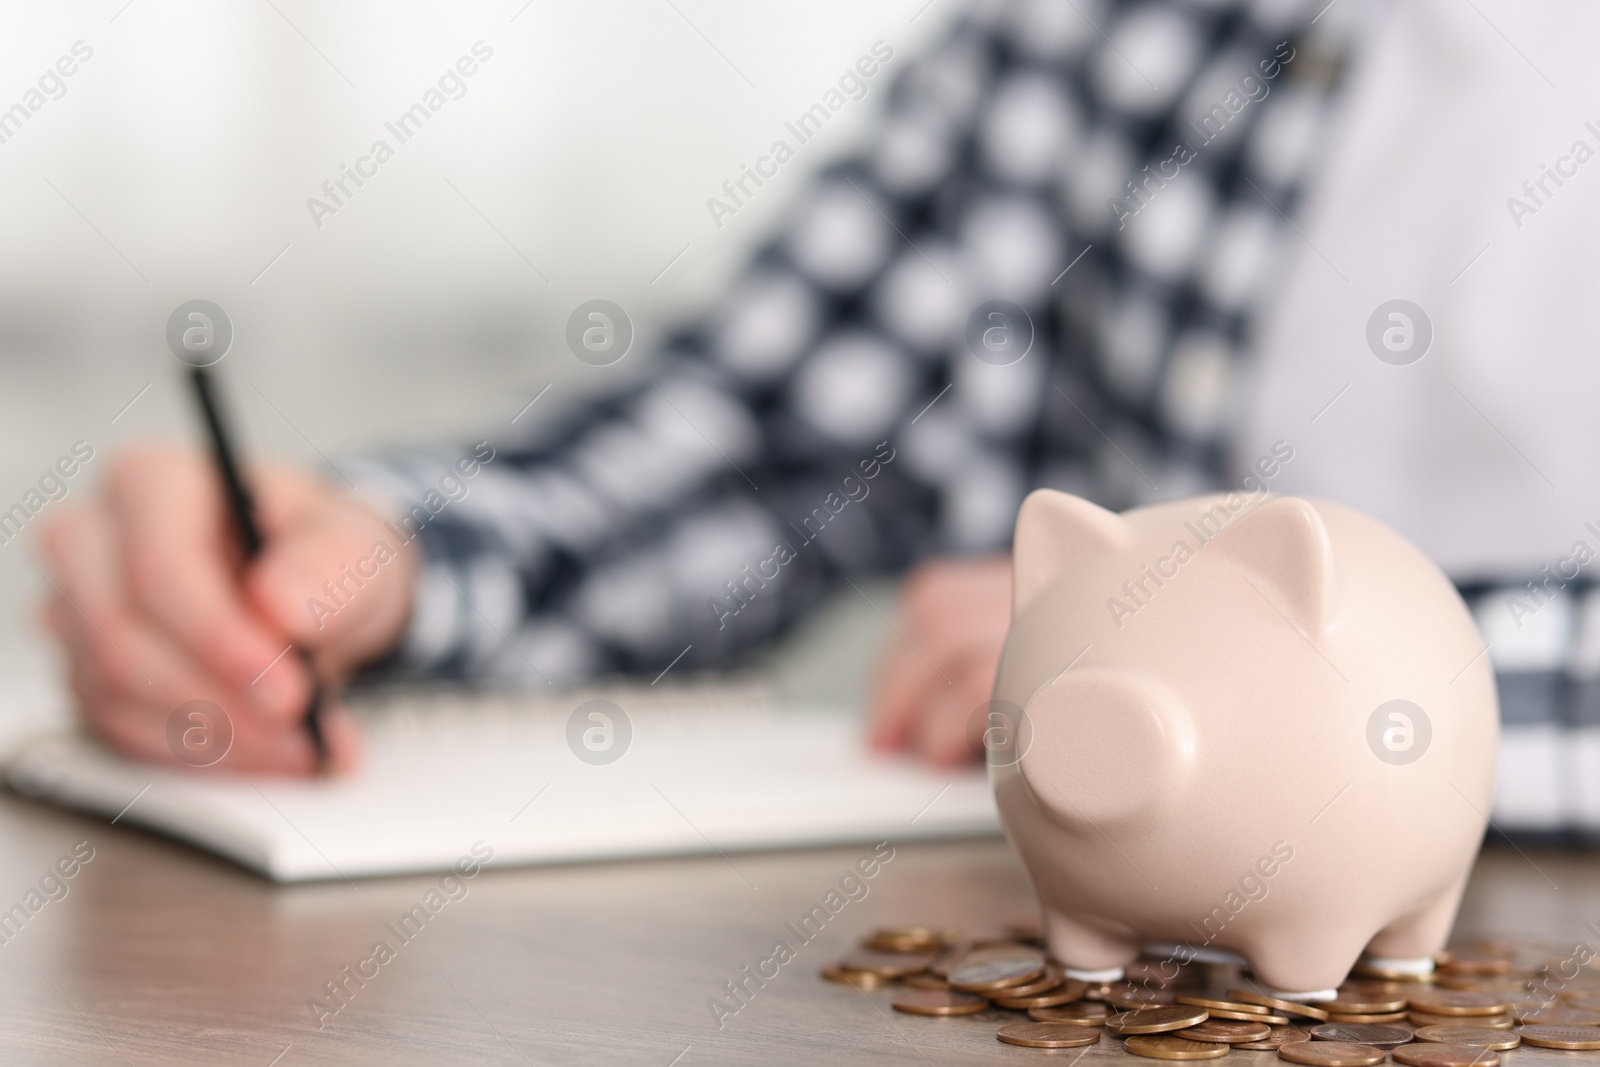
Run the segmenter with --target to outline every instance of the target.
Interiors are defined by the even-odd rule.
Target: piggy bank
[[[1379,970],[1426,973],[1448,934],[1490,810],[1498,734],[1497,695],[1483,640],[1450,581],[1396,532],[1354,510],[1321,500],[1235,493],[1160,504],[1117,514],[1065,493],[1041,489],[1023,502],[1015,534],[1013,614],[991,708],[1011,708],[1015,720],[988,754],[1002,824],[1038,892],[1049,950],[1077,977],[1108,981],[1153,944],[1176,959],[1243,959],[1263,989],[1302,1000],[1328,999],[1364,951]]]

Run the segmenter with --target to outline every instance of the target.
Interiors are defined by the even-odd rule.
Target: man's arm
[[[555,414],[552,395],[522,418],[538,430],[532,439],[500,443],[458,501],[446,502],[436,490],[447,457],[382,455],[345,469],[386,496],[423,561],[411,626],[388,672],[526,683],[569,683],[598,673],[720,666],[767,640],[805,613],[840,575],[897,569],[933,553],[1003,548],[1009,541],[1009,517],[1029,484],[1029,454],[1045,409],[1053,316],[1047,288],[1061,265],[1059,227],[1037,195],[1019,199],[1011,217],[1034,219],[1045,248],[1035,269],[999,280],[986,271],[968,228],[989,194],[980,159],[969,152],[996,46],[991,28],[967,22],[893,84],[883,125],[868,150],[814,178],[787,222],[710,312],[655,353],[643,383],[577,413]],[[1036,349],[1027,367],[989,366],[971,355],[964,332],[974,307],[998,294],[1031,309]],[[432,492],[437,511],[417,507]]]

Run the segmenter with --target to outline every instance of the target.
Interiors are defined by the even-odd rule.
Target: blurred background
[[[959,12],[959,5],[917,0],[770,5],[718,0],[619,0],[615,2],[315,3],[304,0],[115,0],[70,5],[0,2],[0,110],[19,102],[77,45],[77,68],[24,119],[0,124],[0,351],[0,509],[15,503],[79,439],[96,450],[70,494],[92,492],[120,444],[139,437],[195,438],[196,420],[162,329],[176,304],[200,296],[223,305],[236,327],[223,377],[247,452],[305,461],[391,443],[492,436],[549,384],[543,403],[618,386],[645,367],[654,338],[708,302],[815,170],[855,145],[898,68]],[[31,566],[32,531],[0,547],[0,667],[9,677],[0,743],[61,715],[52,687],[56,660],[32,621],[41,581]],[[896,60],[720,228],[705,205],[878,39],[894,49]],[[594,297],[620,303],[637,329],[630,357],[606,369],[581,364],[562,341],[567,315]],[[479,42],[479,65],[464,87],[403,145],[386,129]],[[306,204],[382,137],[397,151],[320,226]]]

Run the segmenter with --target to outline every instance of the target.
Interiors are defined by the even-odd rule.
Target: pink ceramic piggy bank
[[[1489,811],[1498,736],[1497,696],[1484,645],[1464,604],[1443,574],[1398,534],[1360,513],[1324,501],[1234,493],[1162,504],[1116,514],[1064,493],[1044,489],[1023,503],[1015,536],[1013,619],[999,673],[994,708],[1021,708],[1019,725],[990,749],[991,773],[1003,822],[1037,889],[1051,953],[1080,977],[1114,978],[1147,945],[1165,945],[1178,959],[1243,956],[1263,988],[1306,1000],[1329,997],[1364,951],[1380,969],[1426,972],[1448,935]]]

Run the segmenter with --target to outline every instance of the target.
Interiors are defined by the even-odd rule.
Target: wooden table
[[[6,1063],[211,1064],[592,1063],[688,1067],[705,1064],[942,1064],[1060,1062],[1062,1055],[1003,1046],[995,1040],[996,1018],[926,1019],[893,1013],[886,992],[863,993],[818,979],[817,972],[875,924],[920,920],[983,931],[1032,909],[1020,868],[1000,840],[899,847],[860,900],[846,904],[808,945],[788,931],[869,849],[855,848],[480,873],[405,945],[385,926],[422,900],[438,879],[420,877],[278,888],[226,863],[135,829],[92,821],[0,796],[0,911],[18,901],[76,842],[89,841],[95,856],[0,949],[0,1060]],[[1460,922],[1463,931],[1529,933],[1600,944],[1582,925],[1600,919],[1600,858],[1503,849],[1481,857]],[[767,956],[780,938],[796,949],[795,957],[718,1030],[707,1002]],[[379,938],[399,948],[361,988],[349,979],[347,1005],[320,1018],[307,1002],[366,958]],[[1510,1063],[1600,1064],[1600,1055],[1524,1049]],[[1235,1052],[1228,1059],[1240,1067],[1281,1063],[1270,1053]],[[1089,1051],[1092,1060],[1113,1055],[1109,1044]]]

